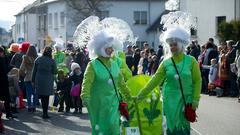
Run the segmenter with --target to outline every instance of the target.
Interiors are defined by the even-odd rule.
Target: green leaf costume
[[[104,66],[96,58],[89,63],[85,72],[82,88],[81,96],[83,101],[87,106],[91,123],[92,129],[92,135],[120,135],[120,121],[119,123],[120,115],[118,110],[119,102],[116,93],[113,86],[113,83],[108,72]],[[117,61],[107,58],[100,57],[101,61],[107,66],[111,73],[113,77],[115,83],[123,96],[127,99],[131,98],[128,90],[126,86],[119,66]]]
[[[69,73],[69,71],[65,63],[65,55],[62,51],[58,51],[53,53],[53,57],[57,65],[57,69],[59,70],[63,70],[65,75],[68,73]]]
[[[183,110],[184,108],[183,98],[182,97],[180,88],[179,81],[176,76],[176,71],[170,58],[163,61],[158,69],[156,73],[148,83],[141,91],[138,97],[140,99],[144,97],[155,87],[163,82],[164,82],[163,87],[163,112],[166,117],[167,125],[167,131],[168,135],[171,134],[179,135],[182,134],[190,134],[190,124],[185,118]],[[192,103],[194,108],[197,108],[199,103],[201,86],[201,76],[199,67],[194,57],[182,53],[172,56],[175,62],[179,72],[182,82],[184,95],[187,103]]]
[[[125,135],[126,128],[130,126],[131,127],[139,127],[140,131],[140,134],[142,131],[142,135],[162,135],[162,101],[160,100],[160,96],[159,87],[155,87],[153,91],[146,96],[146,98],[142,101],[136,103],[132,101],[134,100],[128,101],[128,108],[130,115],[130,120],[128,125],[123,125],[126,127],[124,128],[123,129],[123,135]],[[130,90],[132,96],[136,96],[141,88],[143,88],[146,84],[151,78],[150,76],[145,75],[141,74],[133,77],[127,81],[127,85]]]

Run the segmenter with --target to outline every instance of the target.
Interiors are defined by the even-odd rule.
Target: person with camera
[[[119,108],[121,111],[121,105],[125,105],[123,104],[121,94],[125,99],[130,100],[131,98],[130,93],[125,84],[124,78],[121,71],[120,66],[116,59],[116,56],[113,60],[114,53],[122,44],[119,42],[112,36],[107,33],[103,30],[97,32],[89,42],[87,46],[90,51],[89,56],[91,60],[88,64],[85,72],[82,87],[81,97],[84,105],[86,106],[88,110],[92,128],[92,135],[120,135],[120,115]]]
[[[133,97],[133,100],[141,101],[158,85],[163,84],[162,88],[163,98],[163,114],[166,119],[167,129],[163,129],[169,135],[178,135],[182,134],[186,135],[190,135],[190,122],[196,122],[196,113],[195,111],[198,107],[200,97],[201,85],[201,75],[199,67],[197,62],[195,58],[191,56],[184,54],[185,47],[188,45],[190,38],[188,32],[184,29],[180,27],[168,28],[164,33],[164,47],[165,53],[164,59],[151,79],[144,88],[142,88],[136,97]]]

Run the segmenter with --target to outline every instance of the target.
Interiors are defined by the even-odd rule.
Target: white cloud
[[[13,15],[15,15],[21,11],[25,6],[34,2],[36,0],[0,0],[0,18],[1,20],[14,22],[15,20],[15,16]]]

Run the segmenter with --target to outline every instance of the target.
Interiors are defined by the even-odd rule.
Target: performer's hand
[[[83,100],[82,103],[86,108],[89,104],[89,101],[87,100]]]

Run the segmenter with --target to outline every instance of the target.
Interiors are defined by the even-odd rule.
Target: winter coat
[[[7,77],[8,70],[8,66],[6,57],[2,58],[0,56],[0,100],[6,101],[10,101],[9,87],[8,82],[8,75]]]
[[[200,50],[195,46],[191,49],[190,54],[192,56],[197,60],[199,55],[200,55]]]
[[[78,84],[80,84],[81,86],[83,79],[83,74],[82,73],[79,75],[74,74],[74,72],[71,72],[69,76],[69,81],[70,79],[71,83],[72,81],[74,86]]]
[[[52,95],[54,91],[53,88],[54,80],[54,76],[57,72],[57,68],[56,65],[55,60],[46,56],[43,56],[39,57],[35,60],[33,69],[32,80],[34,83],[36,90],[36,94],[41,95],[47,96]]]
[[[20,90],[18,83],[19,80],[18,80],[17,76],[13,75],[8,75],[9,87],[10,98],[11,97],[17,97]]]
[[[23,52],[21,52],[14,54],[14,55],[11,60],[10,65],[19,69],[23,59],[22,58],[24,54]]]
[[[32,72],[34,64],[34,58],[24,55],[23,58],[23,59],[22,63],[20,67],[20,71],[19,71],[21,76],[24,76],[24,82],[26,82],[31,81],[32,77]]]

